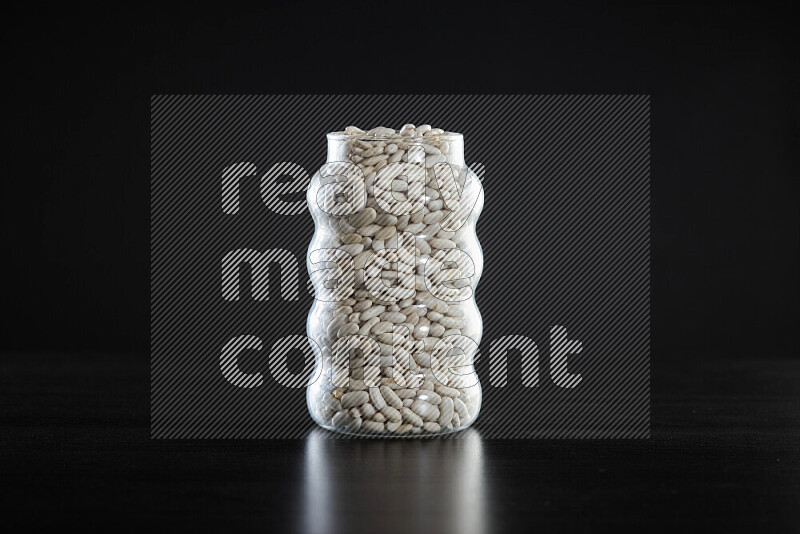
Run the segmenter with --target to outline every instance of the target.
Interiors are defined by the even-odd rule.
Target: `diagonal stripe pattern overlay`
[[[411,95],[403,96],[335,95],[276,95],[272,96],[154,96],[151,100],[151,433],[154,438],[301,438],[314,426],[306,407],[304,386],[313,370],[313,356],[305,344],[306,318],[313,302],[304,258],[315,228],[299,189],[326,160],[326,134],[352,124],[365,128],[427,123],[464,134],[466,160],[482,179],[486,203],[477,228],[486,263],[475,297],[485,326],[476,367],[483,387],[483,406],[475,426],[485,438],[649,438],[650,262],[650,100],[648,96]],[[271,191],[261,182],[266,174],[286,177],[272,180]]]

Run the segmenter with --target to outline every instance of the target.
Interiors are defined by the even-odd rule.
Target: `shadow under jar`
[[[307,390],[307,405],[314,420],[325,429],[356,435],[403,437],[439,435],[465,429],[476,419],[481,405],[481,388],[472,364],[482,335],[482,321],[473,296],[483,268],[483,255],[474,229],[484,201],[480,180],[464,165],[463,135],[429,127],[406,125],[400,131],[380,127],[365,133],[354,126],[328,135],[328,161],[312,179],[306,198],[317,228],[308,250],[307,265],[315,290],[315,301],[307,320],[307,332],[316,355],[316,368]]]

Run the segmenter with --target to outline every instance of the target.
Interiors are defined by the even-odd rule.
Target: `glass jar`
[[[306,198],[317,228],[308,250],[307,263],[316,295],[307,323],[307,332],[316,356],[316,367],[307,391],[307,405],[314,420],[326,429],[357,435],[382,436],[422,436],[449,433],[467,428],[477,417],[481,404],[481,388],[473,365],[482,333],[482,321],[473,296],[483,268],[482,252],[474,229],[485,200],[480,181],[464,163],[462,134],[406,124],[399,132],[384,127],[366,132],[353,128],[328,134],[328,161],[312,179]]]

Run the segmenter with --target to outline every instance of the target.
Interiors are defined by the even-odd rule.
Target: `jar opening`
[[[359,140],[367,141],[402,142],[421,142],[434,140],[439,141],[447,141],[451,142],[464,137],[461,133],[451,132],[436,135],[424,136],[411,136],[405,137],[397,135],[395,136],[378,136],[368,135],[364,133],[348,134],[342,131],[327,133],[328,140],[337,141],[341,141],[348,140],[352,141]]]

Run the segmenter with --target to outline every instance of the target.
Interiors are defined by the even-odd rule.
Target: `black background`
[[[397,10],[396,16],[357,17],[364,6],[330,3],[303,10],[298,5],[250,10],[221,5],[215,10],[158,7],[30,10],[18,14],[3,35],[10,94],[6,97],[2,228],[7,266],[14,275],[5,293],[15,312],[5,319],[7,349],[148,351],[149,283],[149,99],[152,94],[393,93],[652,94],[653,351],[682,359],[710,349],[731,358],[762,354],[787,358],[796,353],[798,229],[793,151],[796,147],[796,59],[790,53],[789,18],[772,6],[633,7],[612,4],[556,9],[520,4],[489,9],[432,3]]]
[[[152,504],[134,496],[157,487],[158,473],[166,471],[192,486],[194,466],[232,453],[228,446],[184,445],[206,449],[172,470],[157,457],[184,458],[180,451],[147,441],[149,314],[149,99],[152,94],[183,93],[615,93],[652,95],[652,281],[653,441],[636,445],[634,454],[618,445],[577,445],[573,452],[548,443],[535,451],[497,445],[495,457],[531,458],[532,468],[591,464],[593,456],[626,466],[626,457],[650,466],[637,473],[623,467],[619,487],[578,468],[560,494],[575,498],[587,486],[598,501],[586,500],[584,510],[614,515],[605,525],[645,525],[645,515],[660,515],[659,526],[694,526],[711,517],[729,526],[796,526],[797,464],[785,460],[797,457],[797,397],[784,372],[766,372],[758,363],[779,361],[775,368],[796,374],[798,309],[797,124],[797,65],[790,13],[772,4],[663,6],[617,3],[558,6],[526,2],[469,7],[454,2],[390,5],[333,3],[305,7],[295,3],[252,9],[225,3],[212,8],[152,6],[39,6],[27,3],[8,7],[2,39],[5,78],[2,231],[5,309],[1,349],[9,353],[59,353],[57,357],[24,356],[4,365],[5,453],[19,461],[5,479],[24,486],[16,495],[57,499],[53,515],[37,514],[37,519],[88,521],[83,514],[66,512],[81,506],[80,492],[63,496],[73,482],[105,509],[103,495],[115,495],[114,503],[134,515]],[[628,490],[639,491],[649,505],[628,510],[598,505]],[[292,480],[288,461],[264,469],[278,480]],[[166,511],[175,519],[183,493],[168,491]],[[697,475],[701,493],[669,493]],[[575,524],[577,516],[565,509],[551,517],[554,525]],[[254,445],[231,445],[237,458],[258,452]],[[515,470],[497,468],[494,481],[503,485]],[[682,466],[686,481],[654,466]],[[52,458],[37,472],[38,459],[15,444]],[[727,469],[739,470],[744,478],[714,477]],[[81,446],[100,460],[93,464],[80,454]],[[759,404],[765,399],[786,399],[778,406]],[[195,497],[193,512],[208,503]]]

